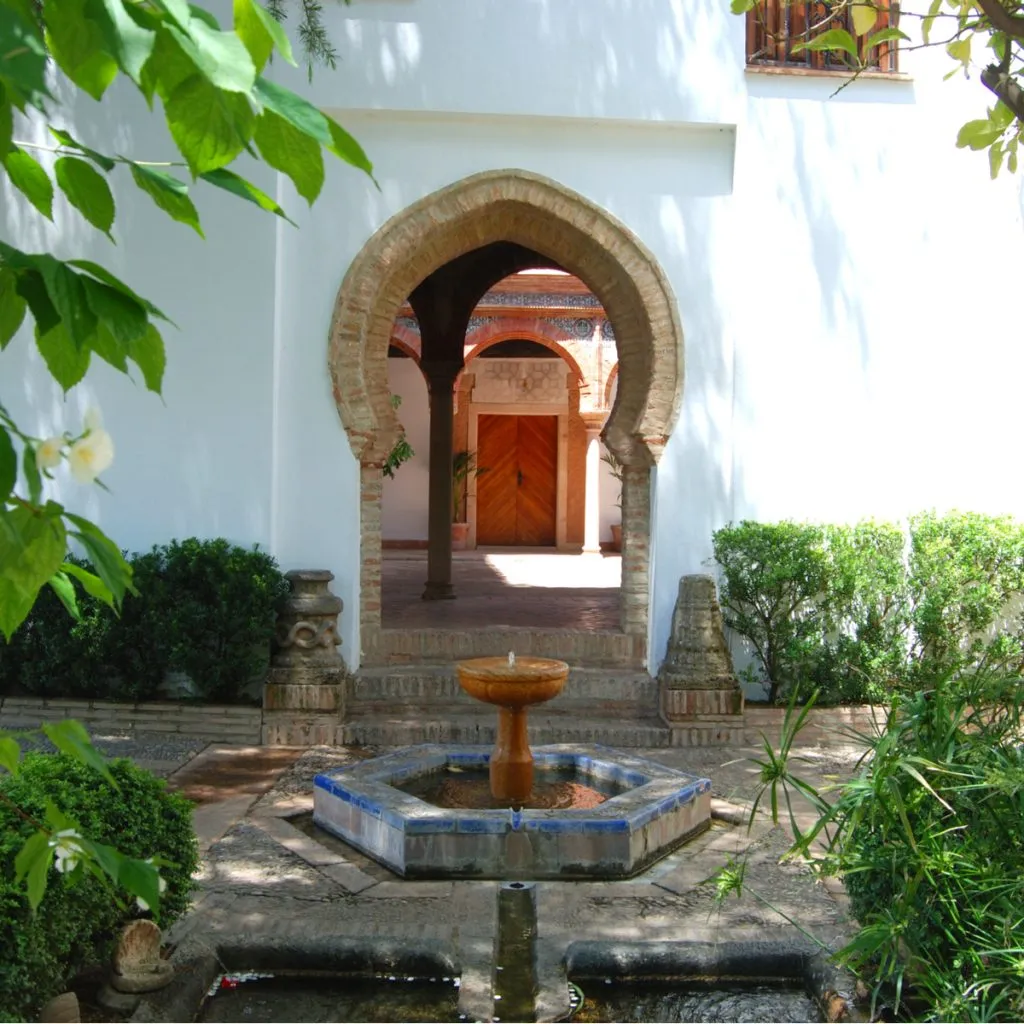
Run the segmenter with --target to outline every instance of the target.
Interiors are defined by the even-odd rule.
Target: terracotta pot
[[[621,552],[622,548],[622,529],[621,524],[614,524],[610,526],[612,537],[611,549],[617,552]]]
[[[468,542],[469,523],[452,523],[452,550],[466,550]]]

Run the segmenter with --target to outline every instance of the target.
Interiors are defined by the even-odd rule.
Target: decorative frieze
[[[472,396],[473,403],[501,404],[540,403],[568,406],[568,384],[569,368],[562,359],[539,359],[533,358],[518,360],[482,359],[475,362],[475,380]]]

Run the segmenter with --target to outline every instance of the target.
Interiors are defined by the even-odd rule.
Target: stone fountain
[[[404,749],[317,777],[314,783],[314,822],[405,877],[529,879],[622,878],[638,873],[710,826],[710,782],[639,757],[594,744],[561,744],[529,748],[527,718],[529,707],[558,697],[570,672],[567,663],[539,658],[516,658],[511,652],[507,658],[480,658],[457,663],[459,682],[467,693],[498,708],[497,741],[493,751],[483,746],[428,744]]]
[[[528,657],[517,661],[514,652],[510,652],[507,659],[492,657],[474,659],[457,663],[459,684],[472,698],[498,706],[498,727],[496,744],[489,763],[490,792],[495,799],[505,801],[507,806],[517,808],[525,804],[533,791],[534,763],[528,740],[527,719],[529,707],[559,696],[568,677],[568,665],[561,661]]]

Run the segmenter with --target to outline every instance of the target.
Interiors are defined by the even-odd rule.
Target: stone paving
[[[426,551],[385,551],[382,566],[383,596],[382,627],[459,629],[502,626],[553,629],[618,630],[620,618],[621,555],[588,555],[509,549],[491,551],[455,552],[452,560],[456,600],[423,601],[421,597],[426,577]]]
[[[194,910],[171,931],[171,941],[213,947],[226,937],[265,937],[284,944],[345,938],[437,944],[452,951],[462,968],[459,1011],[469,1019],[490,1020],[496,1012],[492,988],[498,881],[405,882],[337,840],[314,841],[306,813],[311,809],[313,775],[383,751],[322,747],[305,750],[278,774],[272,786],[240,813],[237,794],[225,800],[221,831],[211,827],[219,804],[206,803],[205,849]],[[789,841],[786,830],[762,817],[751,830],[718,826],[636,878],[619,882],[538,882],[539,1019],[555,1019],[568,1012],[568,997],[562,965],[568,945],[580,939],[616,941],[795,939],[800,933],[783,915],[787,915],[827,943],[835,942],[846,928],[842,891],[821,886],[798,863],[779,863]],[[708,748],[642,751],[645,756],[713,780],[713,796],[736,803],[750,800],[757,779],[750,766],[738,760],[753,750]],[[735,855],[748,851],[747,893],[716,910],[710,886],[700,884]],[[817,783],[850,772],[858,753],[855,749],[806,750],[806,777]]]

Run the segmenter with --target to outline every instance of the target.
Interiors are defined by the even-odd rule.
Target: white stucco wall
[[[299,222],[299,232],[226,197],[202,201],[209,242],[150,210],[141,194],[124,197],[116,250],[61,215],[57,229],[60,252],[103,256],[137,288],[173,314],[165,405],[100,369],[80,391],[99,395],[120,448],[110,498],[89,491],[88,506],[129,547],[194,532],[267,542],[285,567],[324,566],[336,573],[346,657],[357,663],[358,474],[335,408],[326,371],[326,335],[337,288],[352,257],[384,220],[418,198],[475,171],[514,166],[550,176],[609,209],[653,251],[673,285],[686,337],[686,378],[681,419],[655,475],[651,665],[662,659],[679,575],[707,569],[712,530],[735,518],[899,516],[930,505],[1024,514],[1024,484],[1004,442],[1018,433],[1017,393],[1024,357],[1003,310],[1016,294],[1022,239],[1020,181],[989,182],[985,157],[954,150],[955,129],[990,102],[980,83],[940,80],[948,65],[942,55],[906,54],[902,65],[913,81],[858,82],[831,99],[835,80],[744,73],[742,20],[729,16],[724,0],[359,0],[324,12],[342,58],[337,73],[274,72],[334,111],[374,159],[380,191],[346,166],[331,163],[322,197],[311,214],[283,180],[278,195]],[[75,110],[77,134],[144,153],[162,137],[138,103]],[[39,374],[25,338],[3,364],[23,373],[3,398],[40,431],[56,423],[64,407]],[[4,194],[3,222],[14,242],[32,246],[31,216]],[[405,466],[397,485],[411,484],[414,467]]]
[[[392,479],[384,479],[382,507],[382,536],[384,540],[426,541],[428,534],[429,445],[429,409],[426,382],[415,361],[410,358],[388,358],[388,382],[391,393],[403,399],[398,413],[409,443],[415,453],[414,457],[401,465]]]

